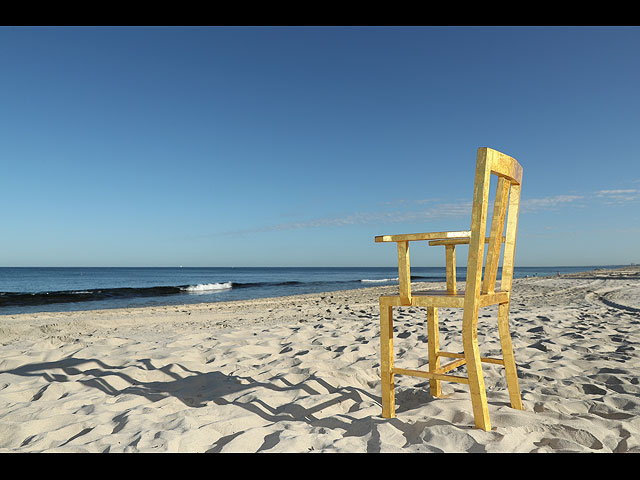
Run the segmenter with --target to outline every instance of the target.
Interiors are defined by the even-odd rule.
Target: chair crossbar
[[[441,357],[460,358],[464,358],[464,354],[460,353],[457,353],[440,351],[436,354]],[[504,365],[504,360],[502,359],[487,357],[481,357],[480,359],[482,362],[495,364]]]
[[[435,372],[440,373],[445,373],[456,368],[465,364],[466,364],[466,359],[462,358],[460,358],[440,367],[440,368],[435,371]]]
[[[392,370],[393,374],[401,375],[405,375],[425,378],[430,379],[447,381],[451,382],[455,382],[467,384],[469,383],[468,377],[457,376],[431,372],[427,371],[420,370],[406,369],[394,367]]]
[[[442,357],[459,358],[433,371],[420,370],[400,368],[396,367],[392,368],[392,374],[420,377],[423,378],[468,384],[470,380],[465,376],[451,375],[445,373],[458,367],[467,364],[463,354],[450,352],[438,352],[438,356]],[[490,357],[481,357],[481,362],[504,365],[504,360]]]

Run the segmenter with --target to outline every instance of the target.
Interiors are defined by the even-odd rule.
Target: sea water
[[[0,314],[31,313],[45,311],[69,311],[226,301],[345,290],[380,285],[398,284],[398,269],[394,267],[179,267],[0,267]],[[578,267],[515,267],[513,278],[555,275],[562,273],[593,270],[594,266]],[[412,281],[445,282],[445,267],[412,267]],[[458,282],[466,279],[466,269],[460,266],[457,270]]]

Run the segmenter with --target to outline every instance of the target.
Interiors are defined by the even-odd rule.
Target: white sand
[[[386,420],[380,416],[378,296],[398,287],[378,287],[340,292],[238,302],[65,313],[49,313],[0,316],[0,452],[544,452],[640,452],[640,268],[617,271],[595,271],[579,275],[515,280],[511,309],[511,327],[525,411],[510,409],[502,367],[483,364],[493,431],[475,429],[466,385],[442,382],[444,399],[431,398],[427,380],[396,376],[396,419]],[[396,316],[396,367],[424,368],[427,364],[425,309],[402,308]],[[440,309],[441,348],[461,352],[461,310]],[[495,307],[482,308],[479,329],[481,353],[487,356],[500,356]]]

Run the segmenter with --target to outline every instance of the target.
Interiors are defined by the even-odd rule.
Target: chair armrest
[[[375,236],[375,243],[388,242],[404,242],[409,241],[432,240],[443,239],[470,238],[472,232],[468,231],[453,231],[449,232],[438,232],[424,233],[408,234]]]
[[[468,240],[471,235],[471,231],[453,231],[451,232],[437,232],[413,234],[391,235],[375,236],[375,242],[397,242],[399,281],[399,292],[402,305],[411,305],[412,300],[411,289],[410,260],[409,262],[409,241],[464,238]],[[454,247],[446,247],[448,249]]]
[[[441,239],[428,241],[430,246],[441,245],[458,245],[469,244],[471,238],[452,238],[448,239]],[[485,237],[485,243],[489,243],[491,237]],[[502,238],[502,243],[506,242],[506,238],[504,235]]]

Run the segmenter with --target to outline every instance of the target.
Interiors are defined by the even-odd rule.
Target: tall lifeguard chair
[[[429,379],[431,394],[435,397],[441,396],[441,381],[459,382],[469,385],[476,427],[488,431],[491,427],[482,367],[482,362],[504,365],[511,405],[514,409],[523,409],[508,322],[521,187],[523,171],[521,166],[514,158],[489,148],[478,148],[470,231],[459,231],[375,236],[375,242],[397,242],[399,278],[399,294],[380,296],[380,317],[382,416],[389,419],[395,416],[394,375],[410,375]],[[427,333],[429,371],[415,370],[395,367],[393,355],[393,306],[427,307]],[[446,261],[446,290],[440,290],[412,293],[409,256],[409,241],[428,240],[430,245],[444,246]],[[498,304],[498,326],[503,359],[480,357],[477,326],[479,308]],[[462,333],[463,353],[439,351],[438,307],[463,308]],[[465,291],[459,291],[456,287],[455,246],[469,244]],[[486,237],[491,174],[497,175],[497,187],[489,233]],[[501,249],[504,242],[504,249],[500,287],[495,290]],[[467,376],[447,374],[452,370],[466,364]],[[439,364],[442,357],[456,359],[444,365]],[[487,247],[486,264],[483,269],[485,243]]]

